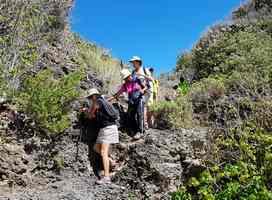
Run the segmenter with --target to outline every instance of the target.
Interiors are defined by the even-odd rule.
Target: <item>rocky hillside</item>
[[[122,143],[113,149],[115,158],[119,161],[120,169],[113,177],[114,183],[108,187],[95,185],[96,178],[90,164],[92,152],[87,145],[78,142],[79,129],[76,125],[76,113],[80,102],[76,101],[85,90],[94,86],[105,92],[110,92],[120,79],[119,75],[120,65],[118,60],[112,58],[107,51],[83,40],[70,31],[67,19],[73,2],[69,0],[58,1],[44,0],[37,0],[11,1],[1,0],[0,8],[1,12],[0,19],[0,68],[1,72],[0,79],[0,120],[0,199],[24,200],[35,199],[49,200],[54,199],[78,199],[82,200],[93,199],[168,199],[171,191],[177,190],[182,180],[180,176],[183,168],[184,179],[195,170],[203,169],[202,163],[198,159],[207,150],[206,129],[170,131],[163,131],[151,130],[145,139],[134,143],[130,139],[125,133],[120,136]]]
[[[201,37],[192,50],[181,55],[177,63],[177,69],[185,78],[190,77],[191,84],[188,93],[180,95],[175,103],[182,109],[175,113],[175,108],[170,116],[172,123],[179,126],[185,126],[184,120],[174,120],[185,118],[191,119],[191,126],[209,126],[214,131],[209,134],[213,141],[212,152],[210,158],[206,160],[207,168],[203,173],[197,174],[186,183],[172,197],[176,199],[272,199],[271,184],[272,180],[271,167],[272,123],[271,119],[272,103],[272,59],[272,25],[272,6],[271,1],[263,0],[252,0],[235,10],[227,21],[212,27]]]
[[[93,159],[93,151],[88,145],[78,142],[79,129],[76,123],[76,114],[81,102],[77,100],[86,89],[95,86],[108,94],[120,80],[119,74],[120,66],[119,61],[111,57],[108,51],[84,40],[70,31],[68,20],[68,16],[74,2],[70,0],[55,1],[51,0],[0,0],[0,161],[0,199],[21,200],[39,199],[43,200],[62,199],[69,200],[116,199],[169,199],[188,200],[195,199],[212,200],[253,199],[268,200],[272,199],[272,158],[271,116],[272,110],[272,65],[271,2],[267,0],[251,0],[233,13],[231,20],[213,27],[200,39],[192,50],[181,55],[178,59],[176,73],[181,75],[191,84],[186,87],[186,92],[177,93],[168,101],[162,101],[155,105],[154,112],[158,124],[167,130],[149,130],[144,139],[134,142],[124,133],[120,133],[120,143],[112,149],[113,155],[120,165],[113,175],[113,184],[106,186],[95,185],[96,178],[92,169]],[[176,75],[163,78],[165,88],[171,88],[172,84],[177,84]],[[180,84],[181,90],[185,86]]]
[[[89,152],[87,145],[80,144],[77,160],[77,139],[78,130],[70,131],[54,139],[37,137],[31,133],[31,127],[19,134],[17,130],[13,130],[6,129],[9,133],[5,135],[5,141],[2,141],[0,149],[1,155],[0,165],[1,179],[0,191],[1,191],[0,199],[24,200],[35,199],[49,200],[52,199],[77,199],[81,200],[104,199],[170,199],[170,192],[175,192],[183,180],[187,180],[191,175],[205,169],[200,159],[208,151],[209,144],[207,140],[207,130],[203,129],[171,131],[165,131],[151,130],[144,140],[134,142],[125,134],[120,135],[121,143],[113,148],[114,157],[120,164],[119,171],[115,172],[113,179],[113,184],[106,186],[100,186],[95,184],[96,178],[90,164],[88,156]]]

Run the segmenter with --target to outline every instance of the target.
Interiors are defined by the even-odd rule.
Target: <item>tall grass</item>
[[[84,41],[77,36],[75,36],[75,40],[78,47],[78,58],[79,63],[83,66],[86,71],[93,71],[95,72],[98,79],[102,80],[105,85],[104,86],[104,92],[111,93],[115,92],[118,86],[121,82],[119,81],[121,80],[120,73],[121,68],[120,63],[117,59],[112,58],[108,50],[105,49],[94,44]]]

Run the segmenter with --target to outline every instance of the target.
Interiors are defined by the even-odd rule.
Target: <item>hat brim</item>
[[[87,98],[88,98],[94,95],[99,95],[99,93],[92,93],[94,94],[89,94],[84,97]]]
[[[125,76],[127,77],[123,77],[123,80],[125,80],[130,76],[131,76],[131,74],[129,75]]]
[[[142,62],[142,60],[134,59],[129,60],[130,64],[131,63],[135,61]]]

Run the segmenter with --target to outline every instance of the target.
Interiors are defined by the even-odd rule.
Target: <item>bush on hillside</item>
[[[191,52],[181,55],[177,63],[177,72],[195,71],[194,80],[188,96],[192,104],[194,124],[198,121],[200,125],[212,127],[213,131],[210,135],[213,145],[207,160],[207,170],[200,176],[193,177],[180,190],[173,194],[173,199],[230,199],[262,199],[267,200],[272,199],[272,176],[271,172],[272,162],[271,114],[272,90],[272,48],[271,19],[263,11],[268,10],[271,1],[261,0],[253,0],[248,3],[249,7],[243,7],[240,11],[244,11],[243,17],[250,17],[242,24],[220,25],[211,29],[201,39]],[[259,10],[261,11],[255,19],[251,14]]]
[[[151,108],[151,112],[153,113],[155,120],[155,127],[157,128],[164,129],[168,129],[172,127],[173,125],[171,122],[169,114],[174,112],[176,110],[177,106],[176,102],[166,101],[160,101],[162,102],[155,103]]]
[[[175,101],[161,101],[156,103],[151,107],[151,111],[154,115],[155,119],[155,125],[157,128],[161,128],[165,129],[172,128],[176,129],[181,128],[187,128],[192,127],[192,105],[190,101],[184,96],[180,95]]]
[[[99,77],[108,83],[106,89],[111,88],[120,81],[119,74],[120,67],[118,61],[114,59],[103,49],[88,43],[70,32],[67,17],[73,1],[69,0],[52,1],[48,0],[26,0],[22,1],[12,0],[0,0],[0,96],[7,96],[12,102],[17,104],[23,112],[25,112],[43,129],[53,133],[61,132],[70,125],[70,121],[68,118],[69,102],[77,96],[79,91],[74,90],[78,86],[87,89],[96,85],[102,86]],[[91,78],[87,75],[94,75]]]
[[[23,77],[31,72],[39,71],[44,65],[49,63],[49,60],[45,59],[52,47],[51,45],[57,45],[56,41],[60,40],[63,36],[62,32],[66,26],[65,15],[69,9],[64,7],[63,3],[68,3],[68,1],[57,2],[41,1],[18,1],[12,0],[10,1],[3,1],[0,8],[0,23],[2,26],[2,30],[3,34],[0,34],[0,50],[2,70],[1,76],[5,79],[8,86],[11,90],[16,90],[20,87]],[[56,11],[61,10],[65,13],[58,12]]]
[[[185,55],[181,56],[178,62],[178,69],[193,68],[195,72],[195,78],[198,80],[205,78],[211,75],[220,74],[230,75],[234,72],[244,73],[247,72],[252,72],[257,74],[262,81],[268,81],[268,77],[271,73],[272,66],[271,65],[272,55],[272,51],[271,36],[265,32],[258,32],[252,28],[248,28],[245,30],[236,32],[236,33],[231,32],[227,32],[221,33],[220,37],[216,41],[211,44],[207,46],[199,47],[194,48],[192,52],[192,56],[186,59],[192,59],[190,61],[186,60],[185,63]]]
[[[80,85],[79,84],[82,77],[80,72],[75,72],[58,79],[55,79],[52,71],[48,70],[43,70],[33,77],[28,77],[24,82],[22,91],[19,92],[17,98],[17,103],[20,108],[33,119],[35,120],[38,126],[48,131],[53,134],[63,132],[70,124],[70,120],[68,116],[68,107],[70,102],[76,98],[80,94],[76,87]]]
[[[216,147],[213,152],[214,156],[217,157],[217,163],[211,164],[209,168],[198,176],[190,178],[190,179],[185,185],[172,195],[173,200],[179,199],[183,200],[192,199],[220,200],[245,199],[268,200],[272,199],[271,185],[272,179],[272,148],[272,136],[266,132],[251,125],[245,124],[245,126],[240,129],[233,129],[229,135],[221,136],[216,139],[215,145]]]

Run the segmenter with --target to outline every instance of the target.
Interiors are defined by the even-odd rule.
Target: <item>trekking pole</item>
[[[76,145],[77,147],[76,152],[76,156],[75,160],[77,163],[78,159],[79,149],[79,144],[81,140],[83,130],[81,129],[83,129],[81,124],[80,126],[80,133],[78,137]]]

